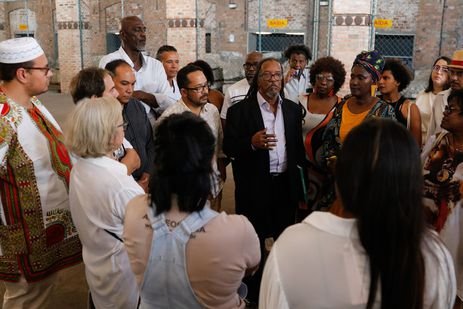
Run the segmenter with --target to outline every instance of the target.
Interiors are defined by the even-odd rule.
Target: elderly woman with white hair
[[[143,189],[138,185],[132,177],[127,175],[127,168],[113,157],[114,150],[119,148],[123,141],[126,124],[123,120],[121,104],[115,99],[106,97],[91,99],[85,99],[76,108],[71,116],[69,125],[66,132],[66,139],[69,150],[78,157],[71,173],[69,198],[72,218],[78,231],[83,248],[83,258],[85,265],[87,282],[89,286],[93,302],[96,308],[136,308],[139,296],[136,282],[131,270],[127,254],[122,241],[123,224],[127,202],[136,196],[144,193]]]

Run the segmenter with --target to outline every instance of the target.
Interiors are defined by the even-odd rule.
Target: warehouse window
[[[414,40],[414,35],[388,34],[375,34],[375,49],[379,51],[385,58],[392,58],[401,59],[413,72],[413,62]]]
[[[258,33],[254,32],[250,32],[248,38],[248,42],[249,50],[260,50],[263,52],[277,52],[286,50],[288,46],[304,44],[304,33],[269,33],[261,34],[261,45],[260,47],[259,37]]]
[[[211,33],[206,33],[205,38],[205,51],[206,53],[210,53],[212,52],[211,49]]]

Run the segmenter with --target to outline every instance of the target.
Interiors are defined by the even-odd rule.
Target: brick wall
[[[0,41],[4,40],[8,38],[9,38],[7,30],[8,28],[8,23],[6,13],[6,7],[7,3],[6,2],[2,2],[1,4],[0,2]]]
[[[333,23],[331,33],[331,45],[330,43],[331,56],[338,59],[344,63],[347,74],[345,83],[339,93],[342,95],[349,93],[349,82],[350,70],[355,56],[363,50],[368,50],[370,41],[370,4],[370,0],[360,0],[356,1],[333,1]]]
[[[271,31],[273,30],[268,28],[266,23],[267,19],[283,18],[288,19],[288,27],[283,30],[288,32],[301,31],[306,32],[308,29],[309,1],[305,0],[297,0],[289,1],[276,0],[272,1],[262,1],[262,11],[261,27],[262,31]],[[250,31],[257,31],[258,27],[258,0],[249,0],[248,3],[249,10],[248,19],[248,26]]]
[[[223,67],[225,79],[235,78],[243,74],[241,65],[248,50],[247,41],[248,31],[257,31],[258,12],[258,0],[233,0],[237,5],[236,9],[228,8],[229,0],[198,0],[199,23],[196,29],[196,13],[195,0],[176,1],[158,0],[126,0],[124,8],[125,15],[140,15],[148,28],[147,52],[153,56],[161,44],[168,44],[176,46],[180,53],[182,65],[197,58],[205,59],[213,66]],[[460,0],[446,0],[446,8],[442,7],[445,1],[429,0],[378,0],[376,18],[394,19],[393,28],[381,30],[381,33],[407,33],[415,34],[415,52],[414,56],[415,76],[415,83],[421,83],[427,79],[432,61],[439,55],[439,43],[442,36],[441,53],[451,56],[455,49],[463,47],[463,7]],[[59,60],[63,91],[67,91],[68,80],[80,69],[80,43],[76,0],[35,0],[28,3],[29,8],[36,13],[38,26],[36,36],[43,47],[52,64]],[[370,34],[366,19],[370,13],[371,0],[362,0],[350,1],[332,0],[332,12],[328,12],[328,6],[320,7],[318,57],[326,55],[328,51],[329,20],[331,19],[331,54],[344,62],[348,69],[354,57],[361,49],[368,49]],[[106,54],[106,33],[118,31],[121,14],[120,0],[82,0],[82,8],[84,24],[83,35],[84,66],[97,64],[102,55]],[[312,48],[312,34],[314,22],[312,17],[313,5],[312,1],[300,0],[289,1],[277,0],[262,0],[262,31],[289,32],[306,32],[306,45]],[[0,3],[0,40],[10,37],[8,13],[15,9],[24,7],[23,2]],[[288,18],[288,28],[279,30],[267,28],[266,21],[270,18]],[[56,24],[59,40],[59,55],[55,54],[53,20],[54,9],[56,12]],[[205,54],[205,33],[211,33],[212,52]],[[442,31],[440,31],[442,12],[444,12],[444,21]],[[198,54],[195,52],[198,42]]]
[[[59,75],[61,87],[61,91],[65,93],[69,93],[69,85],[72,78],[82,67],[82,61],[84,66],[89,64],[89,49],[87,48],[91,43],[89,28],[90,28],[89,19],[90,14],[89,10],[90,6],[89,0],[81,2],[80,8],[81,12],[82,28],[80,31],[79,16],[79,8],[75,0],[56,0],[56,19],[58,27],[58,42],[59,64]],[[81,63],[81,32],[82,34],[83,58]]]
[[[457,49],[463,48],[463,6],[460,0],[447,0],[444,8],[444,1],[421,0],[419,4],[416,25],[415,53],[414,57],[415,69],[415,77],[414,84],[419,84],[423,89],[430,75],[432,64],[437,57],[441,55],[452,57],[453,52]]]

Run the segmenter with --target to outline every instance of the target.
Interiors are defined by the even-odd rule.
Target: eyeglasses
[[[197,93],[201,93],[204,92],[210,88],[209,84],[205,83],[207,84],[200,85],[196,87],[189,88],[185,87],[185,89],[190,90]]]
[[[434,65],[432,69],[433,69],[433,71],[437,72],[441,71],[445,73],[449,72],[449,68],[447,66],[435,65]]]
[[[258,64],[259,63],[247,63],[243,64],[244,69],[247,70],[252,69],[256,69]]]
[[[331,76],[326,76],[322,74],[317,74],[316,76],[316,80],[319,81],[327,80],[325,81],[329,82],[334,82],[334,78]]]
[[[459,70],[451,69],[448,71],[450,72],[450,76],[457,76],[458,78],[462,78],[463,76],[463,70]]]
[[[45,72],[45,75],[48,75],[49,71],[51,71],[51,68],[47,67],[24,67],[24,69],[31,70],[40,70]]]
[[[129,124],[129,122],[125,121],[123,123],[117,126],[117,128],[122,127],[124,131],[126,130]]]
[[[262,77],[263,80],[268,81],[272,80],[273,77],[275,81],[280,81],[282,78],[282,74],[281,72],[273,73],[267,72],[263,72],[265,73],[262,73],[258,76]]]
[[[461,113],[461,110],[457,108],[453,107],[449,105],[446,105],[444,108],[444,112],[448,113],[450,114],[455,112],[456,113]]]

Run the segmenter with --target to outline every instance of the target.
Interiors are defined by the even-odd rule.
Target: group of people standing
[[[463,145],[463,52],[456,52],[453,58],[440,57],[433,65],[427,89],[418,95],[416,103],[401,94],[412,78],[405,65],[397,60],[385,60],[378,51],[360,52],[350,68],[349,96],[337,96],[347,77],[344,65],[333,57],[320,57],[309,67],[312,56],[307,46],[290,46],[285,53],[289,67],[285,70],[279,60],[254,51],[248,54],[243,65],[245,78],[230,86],[224,94],[210,88],[214,78],[208,63],[199,60],[180,69],[178,54],[174,46],[161,46],[155,59],[143,54],[147,31],[140,18],[131,15],[121,20],[121,49],[102,58],[98,67],[86,67],[71,82],[71,93],[76,106],[62,135],[60,127],[36,97],[46,91],[52,74],[42,49],[32,37],[0,41],[0,133],[0,191],[1,195],[0,258],[0,279],[5,282],[4,308],[46,308],[61,270],[84,261],[89,292],[89,308],[243,308],[247,307],[272,308],[449,308],[461,303],[463,247],[460,239]],[[231,162],[235,184],[235,216],[220,212],[226,163]]]

